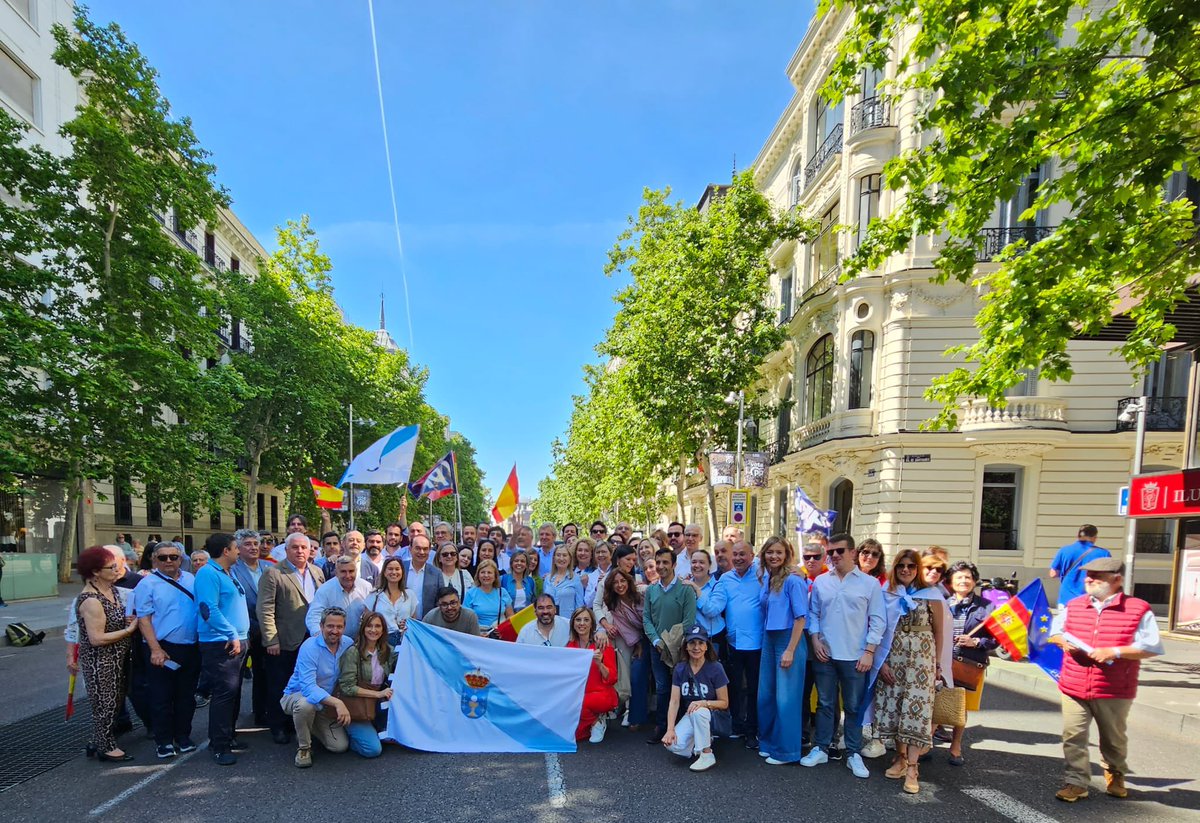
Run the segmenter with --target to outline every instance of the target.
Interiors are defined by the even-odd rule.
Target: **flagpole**
[[[459,488],[457,473],[457,464],[455,452],[451,451],[452,476],[454,484],[456,503],[456,509],[457,529],[458,541],[462,540],[463,529]]]
[[[348,420],[349,426],[349,453],[348,457],[349,461],[348,465],[353,462],[354,457],[353,450],[353,430],[354,424],[352,402],[349,406]],[[354,485],[352,481],[349,485],[349,531],[355,531],[354,510]]]

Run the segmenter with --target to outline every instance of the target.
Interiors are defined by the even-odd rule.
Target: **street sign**
[[[1131,479],[1129,517],[1169,517],[1194,516],[1200,513],[1200,470],[1186,470],[1136,476]]]
[[[1129,486],[1123,486],[1118,490],[1117,516],[1127,516],[1129,512],[1130,491]]]
[[[729,491],[729,524],[741,527],[744,527],[747,521],[749,494],[748,490],[742,489],[734,489]]]

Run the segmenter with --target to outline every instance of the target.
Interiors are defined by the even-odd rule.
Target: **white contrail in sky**
[[[398,210],[386,118],[373,5],[373,0],[367,0],[369,13],[374,60],[387,170],[396,241],[400,257],[400,269],[404,291],[406,316],[409,335],[409,357],[411,362],[415,342],[414,338],[402,242],[398,214]]]

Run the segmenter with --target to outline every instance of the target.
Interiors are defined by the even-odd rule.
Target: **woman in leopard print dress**
[[[92,547],[83,552],[78,559],[79,573],[86,583],[76,603],[79,626],[79,667],[84,676],[92,708],[92,743],[101,761],[125,761],[133,758],[119,748],[112,730],[114,719],[126,694],[125,665],[131,646],[131,638],[137,627],[135,618],[127,618],[112,585],[121,577],[124,564],[103,547]]]

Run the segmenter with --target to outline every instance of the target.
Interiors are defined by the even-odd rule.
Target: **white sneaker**
[[[829,758],[825,751],[818,747],[814,746],[807,755],[800,760],[801,765],[807,767],[813,767],[823,764],[828,763]]]
[[[629,720],[629,712],[627,708],[623,714],[621,722],[621,727],[627,727],[630,725]]]
[[[592,725],[589,741],[594,744],[602,742],[605,736],[607,725],[607,717],[601,717]]]
[[[864,779],[869,778],[869,772],[862,761],[862,757],[858,754],[851,754],[846,759],[846,765],[856,777]]]
[[[693,764],[690,765],[690,770],[697,772],[704,771],[712,767],[717,762],[712,752],[702,752]]]
[[[778,765],[786,765],[788,761],[782,761],[772,757],[768,756],[764,762],[769,765],[775,766]]]
[[[862,748],[861,755],[867,758],[877,758],[882,756],[886,753],[886,749],[883,743],[877,739],[872,739]]]
[[[769,757],[769,753],[767,751],[759,749],[761,750],[758,751],[758,755],[763,758],[767,758]]]

